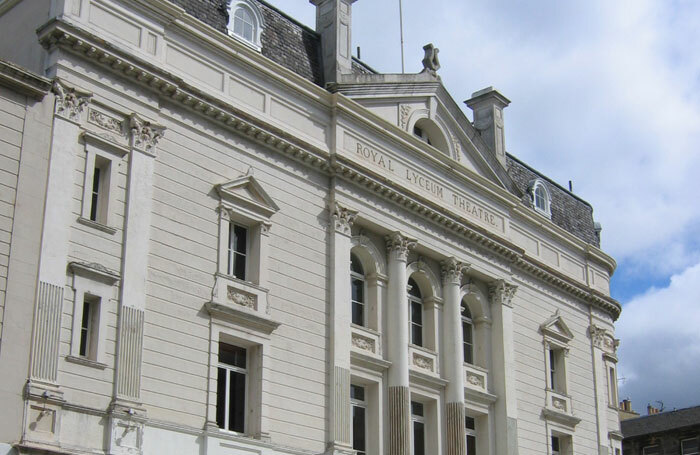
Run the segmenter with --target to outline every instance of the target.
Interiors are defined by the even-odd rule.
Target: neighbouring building
[[[281,454],[618,455],[620,450],[614,323],[622,308],[608,293],[615,262],[600,249],[600,230],[587,203],[505,151],[504,110],[510,101],[492,87],[475,92],[466,102],[472,122],[441,83],[436,48],[427,44],[421,74],[380,74],[351,55],[352,0],[311,0],[317,9],[316,31],[305,27],[261,0],[0,0],[0,262],[0,454]]]
[[[627,419],[621,422],[621,430],[624,438],[622,443],[623,455],[700,455],[700,406],[664,412],[649,406],[648,415],[634,418]]]

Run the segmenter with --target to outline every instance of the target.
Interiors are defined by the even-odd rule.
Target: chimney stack
[[[316,31],[321,35],[322,57],[324,72],[324,79],[326,84],[340,81],[342,74],[350,74],[352,62],[352,41],[351,37],[352,21],[352,4],[357,0],[310,0],[316,7]]]
[[[647,407],[648,416],[649,415],[654,415],[659,413],[660,411],[659,409],[654,407],[649,404]]]
[[[472,94],[472,98],[465,101],[466,105],[473,111],[474,123],[474,127],[480,132],[482,137],[502,165],[506,168],[505,143],[504,130],[503,109],[509,105],[510,101],[492,87],[488,87]]]

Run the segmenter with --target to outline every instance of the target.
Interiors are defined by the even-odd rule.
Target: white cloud
[[[622,340],[619,350],[620,359],[619,374],[621,380],[620,397],[631,397],[634,408],[638,410],[655,401],[662,401],[667,408],[682,407],[700,403],[700,388],[696,385],[700,374],[700,291],[700,262],[679,274],[672,277],[668,286],[660,289],[653,288],[626,304],[621,319],[617,325],[617,336]]]

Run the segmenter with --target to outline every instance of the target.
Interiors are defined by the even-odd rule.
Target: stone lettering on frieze
[[[502,216],[489,209],[465,193],[457,192],[440,183],[434,178],[419,170],[412,167],[346,132],[344,136],[344,147],[351,157],[368,165],[398,184],[403,186],[436,202],[457,214],[497,232],[504,232],[505,221]]]

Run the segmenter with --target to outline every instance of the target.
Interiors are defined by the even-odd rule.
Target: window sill
[[[78,217],[77,222],[84,225],[101,231],[109,234],[114,235],[117,231],[117,229],[89,219],[82,217]]]
[[[351,324],[351,344],[352,348],[360,352],[364,352],[377,357],[381,357],[381,340],[380,335],[377,331],[361,326],[355,324]]]
[[[89,359],[82,357],[69,355],[65,357],[65,360],[69,362],[89,367],[101,370],[108,368],[106,364]]]

